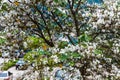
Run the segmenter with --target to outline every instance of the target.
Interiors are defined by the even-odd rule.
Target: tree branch
[[[51,34],[46,21],[42,12],[35,6],[34,6],[36,10],[40,13],[41,17],[44,22],[47,32],[51,41],[52,41],[52,39]]]
[[[76,28],[76,32],[77,38],[80,34],[80,29],[78,23],[78,21],[76,17],[76,12],[75,12],[70,4],[70,0],[67,0],[70,7],[70,10],[74,20],[74,23]]]
[[[91,36],[95,35],[91,41],[95,40],[95,38],[101,34],[109,34],[107,33],[118,34],[120,37],[120,35],[119,31],[118,33],[116,33],[113,31],[108,32],[104,32],[100,31],[101,32],[92,33]]]
[[[79,0],[78,5],[77,3],[77,7],[75,11],[77,13],[81,3],[81,0]]]
[[[53,20],[54,20],[61,29],[64,33],[65,31],[62,26],[57,20],[53,12],[51,10]],[[68,34],[66,34],[66,35],[71,43],[74,45],[75,45]]]
[[[38,22],[32,19],[28,13],[27,15],[33,23],[37,25],[38,29],[39,29],[40,37],[43,38],[46,43],[52,47],[54,46],[53,42],[46,39],[44,35],[45,34],[43,34]]]

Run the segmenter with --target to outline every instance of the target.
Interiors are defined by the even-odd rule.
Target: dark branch
[[[80,29],[78,23],[77,17],[76,16],[76,12],[75,12],[70,4],[70,0],[67,0],[70,7],[70,10],[74,20],[74,23],[76,28],[77,38],[80,34]]]
[[[52,41],[52,39],[51,34],[46,21],[42,12],[36,7],[34,8],[40,13],[41,17],[44,22],[47,32],[51,41]]]
[[[51,10],[52,16],[52,18],[57,24],[61,29],[63,32],[67,32],[63,29],[63,27],[57,20],[53,12]],[[66,35],[71,43],[74,45],[74,44],[69,35],[70,34],[66,34]]]
[[[81,0],[79,0],[78,5],[77,3],[77,7],[75,11],[77,13],[79,8],[81,4]]]

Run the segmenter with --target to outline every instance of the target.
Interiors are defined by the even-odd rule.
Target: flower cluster
[[[19,2],[11,2],[15,4],[10,4],[11,8],[8,8],[8,13],[6,10],[4,13],[0,13],[0,15],[1,21],[0,19],[1,26],[5,27],[4,31],[6,34],[6,38],[13,44],[10,46],[20,48],[20,46],[23,46],[28,49],[34,49],[28,46],[30,44],[35,41],[34,45],[36,49],[36,46],[41,42],[40,46],[38,47],[45,49],[38,49],[36,52],[37,55],[39,55],[38,58],[35,58],[36,64],[35,70],[46,75],[51,76],[50,74],[46,74],[45,72],[49,71],[55,68],[56,66],[61,69],[61,70],[52,75],[54,78],[58,78],[68,80],[72,80],[70,79],[76,80],[80,80],[81,79],[86,80],[90,79],[91,80],[101,80],[108,79],[115,80],[120,79],[120,44],[120,1],[118,0],[104,0],[104,4],[99,5],[97,4],[90,5],[85,2],[81,2],[81,4],[86,3],[76,9],[76,5],[75,5],[70,2],[72,0],[68,0],[68,5],[66,0],[64,4],[62,2],[63,0],[58,3],[57,2],[58,0],[51,1],[47,3],[43,2],[35,2],[30,0],[26,0],[22,2],[21,1],[23,0],[19,0]],[[27,35],[28,38],[28,34],[31,37],[26,40],[28,41],[24,41],[22,45],[18,42],[24,40]],[[46,67],[51,69],[45,71],[41,69],[46,68]],[[75,9],[77,11],[78,8],[78,13],[74,13]],[[8,47],[8,49],[13,50],[13,48]],[[76,0],[76,4],[80,2]],[[48,5],[48,3],[53,5],[52,6]],[[53,47],[48,47],[48,45],[49,45]],[[27,57],[30,58],[30,55]],[[31,4],[35,4],[34,6]],[[4,45],[7,45],[8,41],[7,43]],[[31,52],[32,54],[33,56],[33,52]],[[39,4],[42,3],[43,5]],[[40,37],[40,39],[37,38]],[[61,36],[62,33],[62,38]]]

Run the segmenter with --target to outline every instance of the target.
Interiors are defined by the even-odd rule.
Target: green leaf
[[[62,11],[60,11],[60,10],[56,8],[55,10],[54,8],[54,13],[60,16],[62,15]]]
[[[43,51],[38,51],[41,56],[42,53],[42,55],[46,53]]]
[[[87,48],[87,44],[85,43],[81,43],[81,47],[82,46],[85,48]]]
[[[8,6],[8,4],[7,3],[3,3],[2,8],[2,10],[6,11]]]
[[[78,38],[80,42],[89,42],[91,40],[91,36],[90,36],[85,33],[80,36]]]
[[[98,49],[95,49],[94,52],[96,54],[102,54],[102,51]]]
[[[59,48],[65,48],[68,44],[68,42],[66,41],[61,41],[58,45]]]
[[[69,64],[70,66],[74,66],[76,64],[72,61],[70,61]]]
[[[109,46],[112,47],[113,47],[113,41],[108,41]]]
[[[68,26],[72,26],[72,23],[68,23]]]
[[[74,58],[78,58],[81,57],[79,53],[75,52],[74,54],[73,52],[71,56]]]
[[[4,44],[6,41],[6,39],[4,39],[0,38],[0,44]]]
[[[64,54],[63,53],[60,57],[60,60],[63,61],[67,60],[68,58],[68,56]]]
[[[55,3],[58,3],[58,0],[54,0]]]

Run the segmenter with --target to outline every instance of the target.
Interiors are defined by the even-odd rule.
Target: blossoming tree
[[[103,2],[105,3],[98,4],[97,2],[93,3],[89,3],[90,0],[59,0],[61,1],[55,0],[29,0],[11,1],[9,0],[9,7],[7,7],[6,14],[10,14],[12,16],[4,16],[3,14],[1,21],[4,20],[3,25],[4,23],[4,26],[13,26],[19,28],[27,34],[29,35],[33,34],[43,39],[43,42],[50,46],[49,48],[44,50],[44,52],[38,51],[40,55],[37,59],[36,62],[37,60],[39,66],[37,66],[36,70],[42,69],[46,67],[53,67],[57,66],[60,67],[66,71],[71,73],[71,76],[66,76],[64,75],[61,77],[67,80],[72,79],[70,78],[77,80],[77,78],[82,77],[81,79],[85,80],[90,79],[96,80],[97,79],[119,79],[120,77],[120,68],[119,70],[120,64],[120,31],[120,4],[119,0],[108,0]],[[78,77],[74,77],[75,76],[74,72],[76,69],[80,72]],[[5,20],[8,22],[5,24]]]

